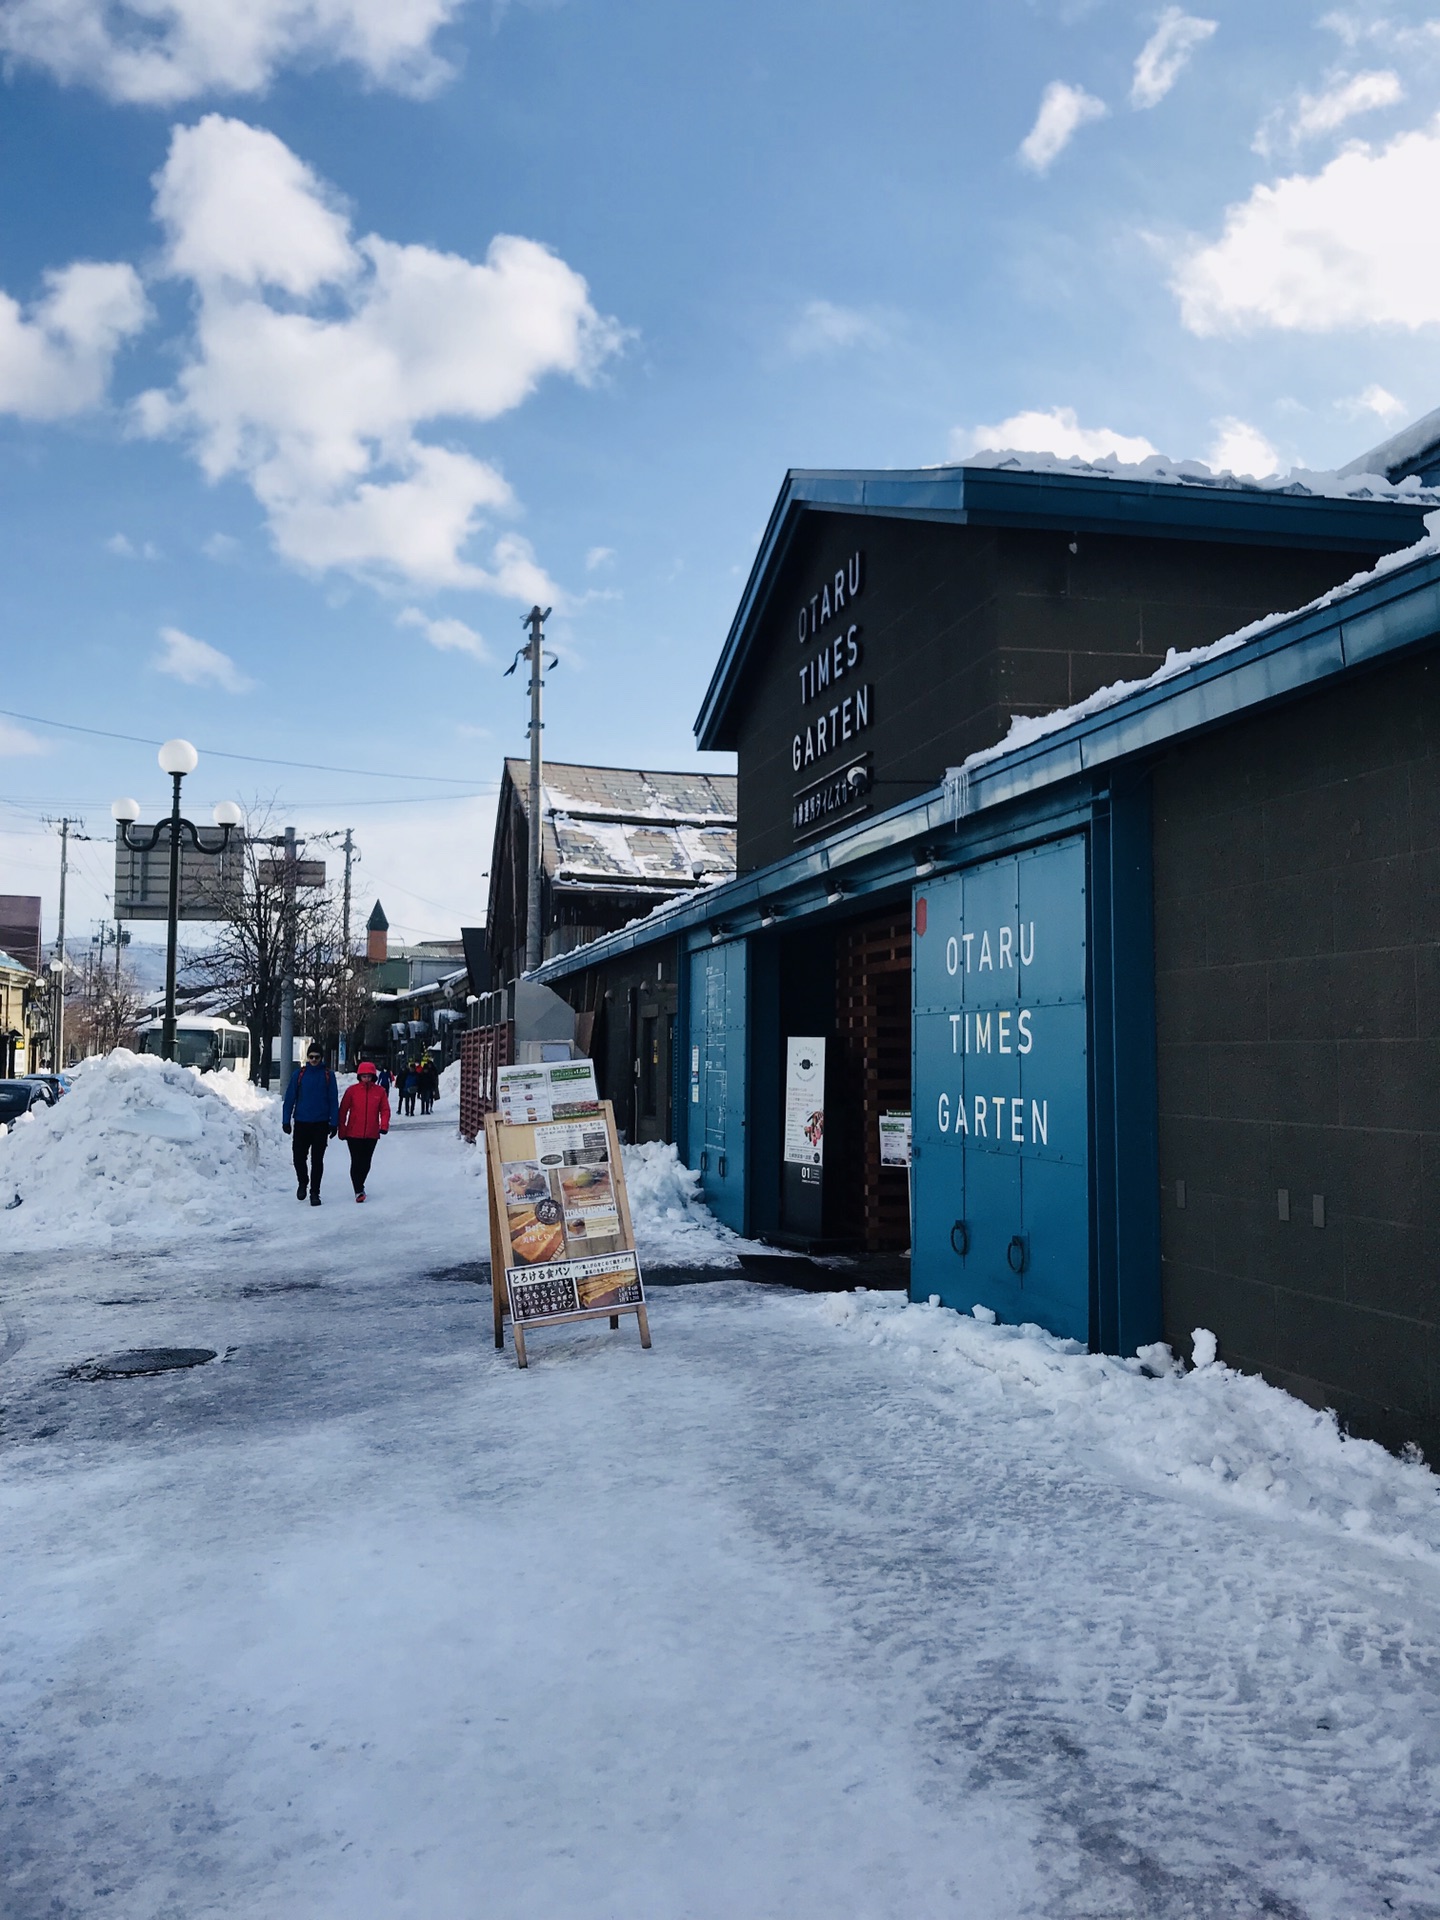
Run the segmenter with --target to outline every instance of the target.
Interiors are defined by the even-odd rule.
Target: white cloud
[[[31,419],[57,419],[93,407],[103,399],[117,350],[144,327],[148,311],[139,276],[129,264],[80,262],[45,274],[45,293],[26,315],[14,298],[0,291],[0,410]]]
[[[1356,142],[1313,176],[1295,175],[1254,189],[1247,200],[1229,208],[1220,240],[1194,248],[1181,260],[1171,283],[1186,327],[1196,334],[1242,333],[1262,327],[1315,332],[1383,324],[1414,329],[1440,322],[1440,256],[1427,244],[1422,212],[1440,198],[1440,123],[1405,134],[1378,150]]]
[[[615,550],[604,546],[595,546],[588,550],[585,557],[585,569],[592,572],[613,563],[616,557]]]
[[[890,331],[877,315],[857,309],[844,307],[823,299],[809,301],[786,334],[786,350],[795,357],[818,355],[859,347],[876,347],[886,344]]]
[[[231,694],[239,694],[251,690],[256,683],[240,673],[231,657],[220,650],[176,628],[166,627],[160,630],[161,652],[153,657],[150,663],[153,668],[192,686],[214,685]]]
[[[128,559],[158,560],[161,556],[160,551],[153,542],[145,541],[138,546],[124,534],[118,532],[105,540],[104,545],[106,551],[116,557]]]
[[[1138,462],[1154,455],[1157,450],[1144,436],[1120,434],[1108,428],[1082,428],[1074,408],[1058,407],[1046,411],[1032,410],[1020,412],[993,426],[983,426],[970,430],[957,429],[951,434],[950,453],[957,459],[981,451],[1012,449],[1030,453],[1049,453],[1061,457],[1097,461],[1114,456],[1124,463]]]
[[[1266,156],[1282,145],[1297,146],[1306,140],[1332,133],[1356,115],[1398,103],[1406,96],[1398,74],[1388,70],[1367,71],[1340,80],[1319,95],[1302,94],[1293,109],[1271,116],[1258,132],[1253,143],[1254,150]]]
[[[292,64],[349,63],[371,82],[413,93],[432,91],[451,71],[433,49],[434,35],[460,12],[465,0],[61,0],[5,0],[0,9],[0,52],[16,62],[38,67],[61,82],[87,85],[118,101],[165,107],[213,93],[255,94],[266,88],[280,68]]]
[[[234,536],[218,531],[209,536],[202,542],[201,551],[207,557],[219,563],[225,563],[234,559],[240,553],[240,543]]]
[[[49,745],[24,728],[0,717],[0,757],[34,757],[43,755],[49,751]]]
[[[1057,81],[1049,84],[1044,91],[1035,123],[1017,152],[1022,164],[1038,174],[1043,174],[1069,142],[1077,130],[1088,122],[1105,117],[1109,111],[1106,104],[1080,87]]]
[[[1180,6],[1169,6],[1162,15],[1156,28],[1136,59],[1129,103],[1136,109],[1153,108],[1169,93],[1194,51],[1217,31],[1218,22],[1186,14]]]
[[[272,134],[211,114],[176,133],[157,183],[156,211],[167,233],[167,268],[195,288],[196,320],[192,352],[172,389],[143,395],[134,414],[140,432],[187,439],[208,478],[241,477],[264,507],[277,550],[301,568],[384,572],[415,584],[529,593],[520,549],[502,540],[489,570],[465,552],[485,513],[511,509],[510,488],[495,467],[467,451],[418,438],[420,427],[439,421],[486,422],[518,406],[548,374],[587,382],[622,343],[622,330],[595,310],[584,279],[542,244],[515,236],[497,236],[483,262],[352,233],[347,216],[317,177]]]
[[[1259,478],[1278,472],[1280,467],[1280,455],[1260,429],[1230,415],[1215,422],[1216,436],[1206,456],[1206,463],[1216,472]]]
[[[436,650],[462,652],[483,663],[491,663],[494,657],[483,638],[464,622],[454,617],[429,617],[419,609],[411,607],[404,610],[398,617],[399,624],[418,629]]]
[[[1355,395],[1344,398],[1335,403],[1338,410],[1350,418],[1355,419],[1372,414],[1387,423],[1408,416],[1410,410],[1406,403],[1377,383],[1373,383]]]

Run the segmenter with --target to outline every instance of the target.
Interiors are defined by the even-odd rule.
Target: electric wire
[[[253,764],[350,775],[358,777],[448,785],[474,785],[473,778],[468,776],[433,776],[371,768],[346,767],[247,754],[207,747],[202,751],[212,757],[241,761]],[[0,716],[50,728],[159,748],[164,742],[152,738],[90,727],[0,708]]]

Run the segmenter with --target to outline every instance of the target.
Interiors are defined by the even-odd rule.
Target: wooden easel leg
[[[512,1326],[516,1351],[518,1368],[528,1368],[524,1331],[521,1325],[515,1322]]]
[[[618,1330],[620,1322],[620,1318],[618,1314],[610,1315],[609,1323],[612,1330]]]
[[[494,1328],[494,1341],[496,1350],[503,1350],[504,1344],[505,1286],[503,1271],[497,1271],[492,1262],[492,1293]]]
[[[648,1318],[645,1306],[642,1304],[636,1309],[641,1339],[642,1348],[648,1350],[651,1346],[651,1338],[648,1323]]]

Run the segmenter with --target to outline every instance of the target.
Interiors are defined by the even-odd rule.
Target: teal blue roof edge
[[[1326,496],[1301,485],[1266,487],[1228,480],[1150,480],[1135,476],[961,465],[913,470],[789,470],[781,487],[694,727],[700,749],[724,749],[727,712],[779,567],[805,511],[827,511],[994,526],[1022,526],[1140,536],[1364,550],[1379,556],[1419,539],[1430,502]]]

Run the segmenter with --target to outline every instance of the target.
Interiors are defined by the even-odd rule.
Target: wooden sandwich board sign
[[[644,1349],[652,1344],[612,1105],[607,1100],[569,1109],[565,1118],[548,1122],[508,1122],[495,1113],[485,1115],[485,1128],[495,1346],[503,1349],[505,1316],[509,1312],[519,1367],[527,1367],[525,1332],[535,1326],[602,1318],[618,1329],[621,1313],[635,1313]]]

